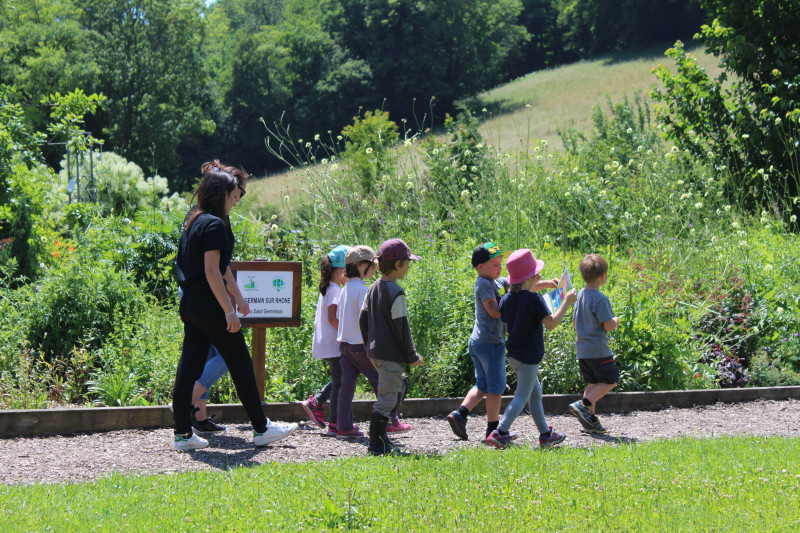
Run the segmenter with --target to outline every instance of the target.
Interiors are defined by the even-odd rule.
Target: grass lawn
[[[787,531],[800,529],[800,438],[725,438],[699,440],[685,439],[614,446],[541,450],[524,447],[509,450],[477,449],[433,457],[360,458],[307,464],[274,464],[228,471],[144,476],[116,476],[99,482],[71,485],[4,486],[0,488],[0,531],[318,531],[367,528],[372,531],[473,531],[498,528],[504,531],[540,530],[567,531]]]

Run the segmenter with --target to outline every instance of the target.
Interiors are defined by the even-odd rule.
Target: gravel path
[[[367,438],[345,441],[324,437],[314,425],[301,423],[299,430],[285,440],[265,448],[253,448],[250,424],[230,424],[226,432],[210,438],[211,447],[191,453],[176,453],[171,450],[172,432],[170,428],[155,430],[131,430],[48,438],[17,438],[0,440],[0,484],[84,482],[117,472],[140,474],[177,472],[199,470],[223,470],[237,466],[267,463],[271,461],[286,462],[318,461],[366,454]],[[774,401],[766,400],[739,404],[719,404],[686,409],[600,414],[610,434],[600,437],[581,434],[577,420],[567,415],[549,416],[548,423],[568,435],[562,446],[579,447],[640,442],[686,436],[707,438],[723,435],[800,436],[800,400]],[[427,454],[443,453],[462,448],[480,446],[486,423],[485,416],[471,416],[468,427],[470,441],[457,440],[444,417],[405,420],[413,425],[413,431],[392,439],[404,452]],[[536,443],[537,432],[530,416],[522,415],[512,428],[530,443]]]

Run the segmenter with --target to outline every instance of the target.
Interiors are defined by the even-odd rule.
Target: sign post
[[[234,261],[229,264],[241,293],[250,306],[250,314],[244,317],[237,313],[243,326],[252,328],[251,354],[259,392],[262,402],[265,397],[265,376],[266,327],[300,327],[302,262],[275,262],[263,260],[252,261]]]

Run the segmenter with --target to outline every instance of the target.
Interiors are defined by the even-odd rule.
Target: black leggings
[[[315,399],[320,406],[330,398],[329,418],[329,422],[335,425],[337,423],[338,397],[339,390],[341,383],[341,372],[340,357],[334,357],[325,359],[329,366],[331,375],[331,379],[315,397]]]
[[[191,432],[191,421],[190,414],[192,393],[195,382],[201,376],[207,357],[210,345],[215,345],[226,363],[238,395],[256,432],[263,433],[267,427],[267,419],[264,413],[248,348],[241,330],[233,334],[228,332],[224,311],[211,293],[185,294],[180,303],[180,315],[184,324],[184,339],[173,391],[173,409],[176,435]]]

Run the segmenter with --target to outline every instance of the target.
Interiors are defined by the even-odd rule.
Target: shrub
[[[99,348],[106,336],[114,330],[114,325],[119,316],[144,312],[144,296],[128,274],[115,271],[108,263],[83,261],[80,257],[74,260],[65,260],[50,270],[45,278],[40,281],[35,292],[31,296],[24,311],[29,319],[29,329],[25,338],[31,348],[42,353],[46,361],[51,361],[54,357],[70,355],[76,345],[90,350]]]
[[[80,172],[83,190],[82,201],[85,201],[93,195],[99,205],[103,206],[106,213],[129,215],[140,209],[156,209],[186,211],[187,206],[184,200],[174,192],[170,197],[167,179],[157,175],[145,177],[143,170],[136,164],[113,152],[103,152],[95,151],[90,154],[86,153],[81,156]],[[61,163],[60,179],[63,184],[67,184],[67,160],[63,159]],[[90,180],[94,174],[94,190],[92,190]],[[75,171],[74,166],[70,171],[74,175]]]
[[[385,176],[394,177],[396,166],[396,157],[391,149],[398,141],[399,137],[397,125],[389,119],[389,112],[377,110],[373,112],[367,110],[362,117],[354,117],[354,123],[344,128],[342,134],[345,138],[345,149],[341,154],[360,184],[362,193],[366,195],[372,192],[376,182]]]

